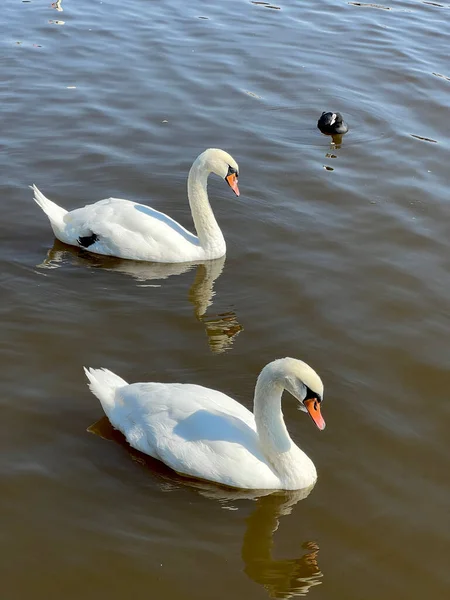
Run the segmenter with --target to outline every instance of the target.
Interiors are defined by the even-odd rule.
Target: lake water
[[[447,598],[449,587],[449,307],[450,285],[449,182],[450,4],[415,0],[370,4],[340,0],[253,2],[246,0],[199,1],[79,0],[3,0],[0,18],[0,128],[1,259],[1,483],[2,595],[9,600],[149,597],[165,599],[285,598],[307,596],[315,600]],[[304,359],[319,372],[325,384],[324,415],[328,428],[320,433],[286,396],[283,409],[291,435],[316,463],[320,479],[309,495],[279,493],[258,498],[179,478],[157,463],[130,451],[104,421],[100,405],[87,388],[82,366],[108,367],[129,381],[193,382],[220,389],[251,407],[255,378],[264,364],[283,355]],[[228,244],[227,259],[204,265],[161,266],[90,257],[55,242],[47,219],[32,200],[31,183],[67,209],[114,195],[151,204],[193,229],[186,194],[186,175],[196,155],[212,145],[229,151],[239,163],[241,196],[237,199],[223,181],[210,177],[209,197]],[[351,129],[339,145],[319,133],[315,123],[323,110],[341,110]]]

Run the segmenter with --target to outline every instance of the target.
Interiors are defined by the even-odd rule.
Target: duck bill
[[[323,430],[325,427],[325,422],[321,414],[320,408],[320,404],[317,399],[312,399],[304,400],[304,404],[309,414],[316,425],[320,429],[318,430]]]
[[[228,184],[237,196],[241,195],[240,194],[238,186],[238,181],[236,175],[237,174],[232,173],[228,175],[225,178]]]

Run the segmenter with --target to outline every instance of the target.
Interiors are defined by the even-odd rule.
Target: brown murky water
[[[151,597],[168,599],[285,598],[305,595],[317,599],[443,599],[449,589],[448,475],[450,246],[448,197],[450,4],[412,0],[381,5],[338,1],[318,2],[224,0],[215,3],[63,0],[52,7],[49,0],[4,0],[0,17],[1,128],[0,132],[1,256],[1,484],[2,596],[8,600]],[[266,362],[286,354],[307,360],[322,376],[326,390],[323,410],[328,428],[321,434],[286,397],[283,411],[293,438],[312,456],[319,473],[318,483],[306,499],[300,492],[254,497],[179,478],[160,465],[130,452],[103,421],[86,431],[103,413],[86,386],[82,365],[108,367],[127,379],[193,382],[221,389],[250,407],[256,375]],[[227,259],[205,265],[157,266],[93,258],[53,242],[51,230],[27,186],[33,182],[66,209],[113,195],[147,202],[191,227],[184,182],[194,157],[210,145],[226,149],[240,162],[240,199],[216,178],[209,181],[212,204],[228,243]],[[314,127],[322,110],[341,110],[351,127],[341,144],[334,145]]]

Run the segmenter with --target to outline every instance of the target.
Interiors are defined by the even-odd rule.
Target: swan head
[[[321,403],[323,399],[324,386],[320,377],[308,364],[300,360],[291,358],[284,358],[270,363],[274,368],[277,378],[286,390],[298,400],[300,410],[309,414],[316,425],[322,431],[325,427],[325,422],[321,414]]]
[[[240,194],[238,184],[239,169],[238,165],[231,155],[221,149],[211,148],[204,151],[196,160],[202,168],[208,172],[212,172],[225,180],[238,197]]]

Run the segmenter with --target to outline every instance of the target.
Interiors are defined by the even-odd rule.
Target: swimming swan
[[[257,380],[254,397],[254,413],[228,396],[218,391],[193,384],[165,383],[128,383],[107,369],[85,369],[91,391],[100,401],[104,411],[113,426],[124,434],[129,444],[134,448],[161,461],[178,473],[238,488],[255,489],[276,489],[297,490],[313,485],[317,478],[315,466],[308,456],[294,444],[286,428],[281,409],[281,399],[284,388],[299,401],[299,409],[309,413],[319,429],[324,429],[325,425],[320,409],[323,393],[323,384],[316,372],[304,362],[291,358],[284,358],[273,361],[264,367]]]
[[[238,165],[228,153],[219,149],[208,149],[198,156],[191,167],[188,178],[188,197],[192,215],[198,237],[191,233],[167,215],[149,207],[135,202],[116,198],[109,198],[69,212],[47,199],[34,184],[34,199],[47,215],[56,238],[67,244],[84,248],[90,252],[127,259],[168,263],[176,263],[219,258],[226,254],[226,246],[224,238],[215,218],[208,200],[207,181],[209,174],[213,172],[225,179],[236,195],[239,196],[238,179]]]

